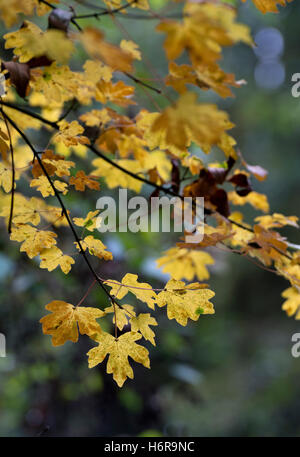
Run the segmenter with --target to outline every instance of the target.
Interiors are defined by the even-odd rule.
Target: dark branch
[[[98,276],[91,264],[82,246],[81,241],[72,223],[67,210],[63,202],[59,193],[53,183],[44,165],[42,160],[32,144],[27,137],[11,118],[1,108],[0,111],[2,114],[12,126],[20,135],[26,144],[29,146],[33,153],[34,157],[38,162],[52,189],[60,205],[62,210],[62,214],[65,216],[69,226],[76,241],[80,249],[80,251],[88,267],[95,279],[108,297],[111,302],[122,308],[122,307],[115,299],[107,290],[102,281]]]

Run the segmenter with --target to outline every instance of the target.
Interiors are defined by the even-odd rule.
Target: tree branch
[[[81,241],[72,223],[67,210],[63,202],[59,193],[53,183],[44,165],[42,160],[32,144],[27,137],[11,118],[1,108],[0,111],[2,114],[12,126],[20,135],[26,144],[29,146],[33,153],[34,157],[38,162],[52,189],[62,209],[62,214],[65,216],[69,226],[78,245],[81,253],[89,269],[97,282],[108,297],[112,303],[114,303],[121,308],[123,308],[107,290],[102,281],[98,276],[91,264],[82,246]]]

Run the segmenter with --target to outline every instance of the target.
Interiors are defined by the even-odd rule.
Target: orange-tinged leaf
[[[81,170],[77,172],[75,177],[71,177],[69,183],[72,185],[74,185],[76,190],[81,191],[85,191],[86,186],[91,189],[98,190],[100,189],[100,186],[98,182],[94,180],[89,176],[87,176],[83,170]]]
[[[288,2],[290,2],[293,0],[252,0],[255,6],[263,13],[271,12],[276,13],[278,12],[278,6],[276,5],[286,6]],[[247,0],[241,0],[244,2]]]
[[[49,314],[40,319],[40,323],[42,323],[43,333],[45,334],[52,335],[52,342],[53,346],[63,345],[68,339],[74,343],[78,341],[78,329],[81,334],[85,334],[91,337],[101,332],[101,328],[96,319],[105,315],[105,313],[99,309],[90,307],[76,307],[71,304],[60,300],[56,300],[46,305],[45,309],[51,311],[51,314]]]

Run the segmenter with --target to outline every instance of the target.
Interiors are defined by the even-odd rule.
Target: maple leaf
[[[206,265],[214,264],[214,260],[209,253],[202,251],[195,251],[174,247],[165,252],[165,255],[157,260],[158,267],[163,267],[162,271],[171,275],[171,277],[177,280],[185,278],[188,280],[192,280],[196,275],[199,280],[208,279],[210,275],[206,267]]]
[[[239,41],[242,41],[251,45],[252,43],[248,27],[235,23],[236,11],[226,5],[218,4],[187,2],[183,11],[186,15],[182,22],[171,20],[165,21],[157,26],[157,30],[166,33],[167,35],[164,45],[169,60],[177,59],[182,53],[186,49],[192,58],[202,62],[212,63],[221,58],[222,46],[229,46]]]
[[[80,135],[84,132],[84,128],[76,121],[72,121],[71,123],[66,122],[68,121],[62,120],[59,125],[60,132],[59,132],[52,138],[56,142],[63,142],[67,146],[82,144],[90,144],[89,138]]]
[[[249,241],[248,246],[245,247],[246,252],[249,251],[249,253],[257,257],[267,266],[271,265],[272,261],[280,259],[287,249],[287,244],[285,239],[281,237],[279,233],[265,229],[259,225],[254,225],[253,229],[254,231],[254,237]]]
[[[40,254],[41,261],[40,268],[44,268],[50,271],[54,270],[59,265],[61,269],[67,275],[71,269],[71,265],[75,263],[74,259],[70,256],[62,254],[64,253],[60,249],[56,247],[52,247],[52,248],[44,250]]]
[[[278,257],[274,263],[277,270],[280,274],[290,281],[292,285],[299,288],[300,286],[300,263],[299,252],[295,252],[291,258],[284,256]]]
[[[194,321],[198,320],[201,314],[214,314],[214,309],[212,303],[208,300],[215,295],[214,292],[209,289],[197,288],[198,284],[191,284],[190,287],[194,286],[195,290],[186,287],[185,282],[171,279],[166,285],[164,290],[157,295],[157,305],[160,307],[167,305],[167,315],[170,320],[175,319],[181,326],[186,326],[189,318]]]
[[[243,216],[240,212],[235,212],[231,214],[230,219],[238,224],[242,224],[241,225],[246,228],[243,228],[233,223],[231,228],[232,232],[230,233],[230,237],[228,241],[230,245],[234,247],[238,246],[242,246],[246,245],[252,240],[253,236],[252,230],[250,225],[243,222]],[[225,228],[224,225],[223,223],[223,228]]]
[[[99,210],[95,210],[97,211],[89,212],[85,218],[78,218],[74,217],[73,220],[73,221],[77,226],[82,227],[92,232],[96,227],[97,220],[98,218]]]
[[[140,300],[146,303],[151,309],[155,308],[156,295],[151,286],[147,283],[138,283],[138,275],[127,273],[122,279],[121,284],[113,280],[108,280],[104,282],[111,288],[111,294],[120,299],[124,298],[129,291],[136,296]]]
[[[46,305],[45,309],[53,312],[40,319],[40,323],[42,323],[43,334],[52,335],[52,342],[53,346],[57,346],[62,345],[69,340],[75,343],[78,341],[79,333],[88,335],[91,337],[101,332],[101,327],[96,321],[96,319],[105,315],[105,313],[99,309],[90,307],[76,307],[69,303],[60,300],[56,300]]]
[[[132,71],[132,62],[133,58],[131,54],[125,51],[120,48],[109,43],[104,40],[104,36],[102,32],[95,28],[87,27],[80,36],[81,41],[87,52],[95,59],[99,59],[114,70],[118,70],[128,72]]]
[[[128,324],[128,321],[130,317],[135,317],[134,307],[130,305],[122,305],[122,308],[116,305],[111,305],[111,306],[104,309],[104,312],[108,314],[109,313],[113,313],[113,323],[116,324],[120,331],[122,331],[124,327]]]
[[[277,213],[275,213],[272,215],[260,216],[255,218],[255,222],[256,222],[260,225],[266,229],[278,227],[276,228],[280,228],[286,226],[286,225],[291,226],[298,228],[299,228],[298,221],[298,217],[294,216],[285,216],[281,214]]]
[[[109,353],[106,372],[109,374],[113,374],[113,379],[115,380],[119,387],[122,387],[127,377],[133,379],[134,375],[127,357],[131,357],[135,362],[140,363],[145,367],[150,368],[149,354],[148,350],[135,342],[143,337],[141,334],[133,332],[128,332],[116,338],[109,334],[104,332],[103,332],[97,336],[98,346],[92,349],[87,353],[88,357],[89,368],[92,368],[102,362]]]
[[[253,191],[249,193],[245,196],[240,196],[234,191],[230,191],[232,192],[228,192],[228,198],[234,206],[235,205],[242,206],[248,203],[255,208],[264,212],[269,212],[269,204],[266,195]]]
[[[56,167],[55,164],[51,164],[51,162],[44,162],[44,159],[49,158],[55,161],[60,160],[65,158],[62,156],[55,155],[52,150],[46,150],[41,156],[41,160],[43,163],[44,167],[47,172],[49,176],[53,176],[55,172]],[[42,168],[37,160],[36,159],[33,163],[32,170],[31,170],[34,177],[37,178],[40,176],[44,175],[44,172]]]
[[[31,180],[30,187],[36,187],[41,193],[43,197],[47,197],[51,195],[55,195],[55,193],[47,177],[45,176],[39,176],[38,178],[34,179]],[[65,195],[68,191],[67,187],[68,187],[67,183],[57,180],[56,179],[53,183],[54,186],[57,190]]]
[[[75,177],[71,177],[69,183],[72,185],[74,185],[76,190],[81,191],[85,191],[86,186],[91,189],[98,190],[100,189],[100,186],[98,182],[94,180],[89,176],[87,176],[83,170],[81,170],[77,172]]]
[[[234,96],[228,86],[240,87],[241,82],[236,82],[233,74],[226,74],[216,63],[208,64],[195,63],[194,67],[187,65],[178,65],[174,62],[169,63],[169,74],[166,79],[166,84],[171,86],[180,93],[183,93],[187,91],[186,84],[194,84],[204,90],[212,89],[216,91],[220,96],[225,97]]]
[[[295,287],[290,287],[283,291],[282,296],[282,297],[286,299],[282,306],[282,308],[287,314],[289,316],[296,314],[295,318],[298,320],[300,319],[300,295],[299,290]]]
[[[59,156],[55,155],[57,156],[49,157],[45,157],[43,158],[43,162],[50,165],[54,168],[54,172],[57,176],[61,177],[70,175],[70,168],[75,166],[75,163],[72,161],[68,161],[63,157]]]
[[[158,324],[155,318],[154,318],[148,313],[145,314],[143,313],[137,316],[130,319],[131,329],[134,332],[138,332],[138,331],[142,334],[145,339],[150,341],[152,345],[156,346],[155,341],[155,334],[151,328],[148,326],[157,326]]]
[[[286,6],[287,2],[291,2],[293,0],[252,0],[256,7],[263,13],[272,12],[277,13],[278,11],[277,5]],[[244,2],[247,0],[241,0]]]
[[[96,86],[95,99],[103,104],[107,104],[109,102],[116,104],[120,106],[126,106],[136,103],[130,99],[134,92],[134,87],[126,85],[123,81],[119,81],[114,84],[110,82],[100,81]]]
[[[55,239],[57,236],[54,232],[48,231],[40,230],[30,225],[22,224],[18,224],[12,228],[10,239],[15,241],[22,242],[20,249],[21,252],[26,252],[29,258],[33,258],[39,254],[45,249],[48,249],[57,243]]]
[[[109,82],[112,78],[112,69],[108,66],[98,61],[87,60],[83,66],[84,70],[84,75],[87,80],[96,83],[100,80],[104,80],[105,82]]]
[[[35,8],[38,15],[39,16],[47,13],[52,9],[46,5],[39,2],[39,0],[29,0],[25,2],[21,0],[10,0],[8,3],[7,0],[0,0],[0,14],[7,27],[10,27],[19,20],[19,14],[23,14],[27,16],[32,15]],[[57,4],[60,0],[54,0],[51,2]]]
[[[3,188],[5,192],[9,193],[11,191],[12,187],[12,171],[10,167],[1,162],[0,163],[0,184]]]
[[[79,81],[80,83],[80,76],[77,72],[72,72],[68,66],[59,66],[54,62],[49,66],[48,66],[43,69],[39,69],[39,68],[31,70],[31,80],[30,84],[36,93],[41,94],[45,97],[48,102],[53,103],[53,102],[62,103],[75,97],[80,98]]]
[[[118,169],[113,165],[106,162],[100,158],[92,160],[92,164],[97,168],[91,173],[95,176],[105,177],[106,185],[107,183],[108,188],[112,188],[119,187],[126,188],[139,192],[142,186],[142,182],[139,181]],[[131,172],[136,174],[140,174],[143,168],[139,161],[135,160],[116,160],[115,163],[121,166],[127,170]]]
[[[139,46],[134,42],[130,40],[125,40],[123,39],[120,44],[120,48],[132,55],[133,58],[137,60],[141,60],[141,53],[139,49]]]
[[[14,210],[13,223],[17,224],[20,223],[30,223],[33,225],[38,225],[41,219],[39,211],[40,207],[40,200],[34,197],[28,199],[21,194],[16,192],[14,202]],[[6,203],[4,202],[0,215],[4,217],[9,217],[10,211],[10,200]]]
[[[106,246],[98,239],[96,239],[92,236],[90,235],[86,237],[81,241],[81,245],[84,250],[88,249],[88,250],[90,254],[99,257],[97,258],[102,258],[107,261],[107,260],[111,260],[114,258],[113,257],[111,253],[112,252],[106,251]],[[74,242],[75,246],[76,245],[77,249],[80,249],[78,243]]]
[[[24,21],[22,27],[17,31],[4,35],[5,43],[5,48],[14,48],[14,54],[18,56],[21,63],[27,62],[34,57],[46,56],[51,60],[56,60],[60,62],[64,62],[68,61],[74,49],[72,42],[68,40],[64,32],[60,30],[51,29],[44,32],[35,24],[29,21]]]
[[[158,142],[157,146],[172,145],[180,149],[183,149],[190,146],[192,140],[201,146],[216,144],[221,140],[221,135],[234,125],[229,122],[227,113],[223,111],[218,110],[215,105],[207,104],[196,104],[197,95],[191,92],[187,92],[179,98],[174,107],[167,107],[161,114],[157,116],[152,125],[151,132],[158,137]]]

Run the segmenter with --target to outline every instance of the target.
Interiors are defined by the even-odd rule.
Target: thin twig
[[[2,114],[12,126],[20,135],[27,145],[29,146],[33,153],[34,157],[38,162],[52,189],[62,209],[62,213],[65,217],[76,241],[82,255],[89,269],[100,286],[111,301],[121,308],[122,307],[107,290],[98,276],[91,264],[82,246],[81,241],[78,236],[76,231],[72,223],[67,210],[63,202],[59,193],[53,183],[38,153],[32,144],[27,137],[11,118],[1,108],[0,111]]]
[[[14,154],[14,150],[12,145],[12,141],[10,129],[6,118],[3,115],[3,119],[5,123],[9,139],[11,157],[12,169],[12,179],[11,198],[10,213],[9,217],[8,226],[8,233],[11,234],[12,228],[12,224],[14,205],[15,185],[15,169]]]

